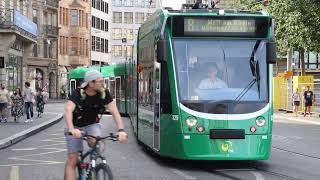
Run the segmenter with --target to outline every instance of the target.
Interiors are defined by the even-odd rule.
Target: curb
[[[4,149],[16,143],[41,131],[57,123],[61,120],[63,119],[63,114],[59,115],[55,116],[57,117],[52,118],[49,120],[38,125],[34,126],[19,133],[13,135],[7,138],[0,140],[0,150],[3,149]]]
[[[294,121],[303,123],[307,123],[316,125],[320,125],[320,122],[313,119],[304,119],[302,120],[295,117],[289,117],[282,115],[275,115],[274,113],[274,119],[276,118],[280,118],[292,121]],[[277,122],[277,120],[274,120],[274,122]]]

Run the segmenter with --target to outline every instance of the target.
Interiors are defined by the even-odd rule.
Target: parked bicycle
[[[84,153],[83,152],[79,152],[79,159],[77,165],[78,179],[81,180],[113,180],[113,177],[112,172],[108,164],[106,158],[100,153],[104,152],[101,149],[104,145],[102,140],[105,140],[118,141],[118,135],[114,135],[113,133],[110,133],[109,136],[103,137],[97,137],[85,134],[82,134],[82,139],[88,142],[89,150]],[[67,134],[71,135],[73,134],[69,133]]]

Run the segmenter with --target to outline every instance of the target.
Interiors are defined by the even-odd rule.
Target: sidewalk
[[[0,149],[1,149],[5,148],[22,140],[45,129],[58,122],[63,118],[63,114],[59,113],[45,112],[42,116],[41,118],[35,117],[33,118],[33,122],[27,123],[24,122],[26,118],[25,115],[21,117],[18,123],[14,122],[12,117],[9,118],[7,123],[0,123]],[[37,115],[36,113],[35,116]]]
[[[298,114],[297,118],[294,114],[295,113],[289,113],[281,111],[275,111],[274,114],[273,118],[276,123],[278,119],[279,120],[282,119],[289,120],[299,122],[308,123],[318,125],[320,125],[320,121],[319,114],[315,113],[311,115],[311,117],[308,115],[307,114],[305,118],[303,114]]]

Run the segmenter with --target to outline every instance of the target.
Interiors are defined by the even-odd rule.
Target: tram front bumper
[[[181,150],[177,158],[195,160],[264,160],[268,159],[270,155],[271,141],[271,134],[253,135],[245,135],[245,139],[210,139],[209,135],[187,134],[177,134],[177,139],[181,139]]]

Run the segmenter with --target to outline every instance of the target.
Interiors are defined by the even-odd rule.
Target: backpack
[[[76,107],[73,113],[73,116],[78,120],[80,120],[82,118],[84,111],[83,107],[85,106],[85,102],[86,100],[87,94],[86,94],[84,89],[79,89],[80,91],[80,101],[76,103]],[[100,98],[99,99],[99,104],[98,117],[96,119],[96,123],[99,123],[101,118],[102,118],[102,115],[106,110],[104,102],[106,95],[106,91],[102,91],[104,92],[97,92]]]

